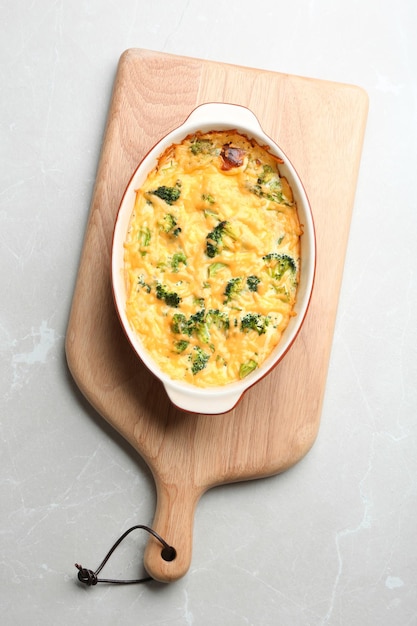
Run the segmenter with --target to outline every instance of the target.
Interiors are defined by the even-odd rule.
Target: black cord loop
[[[175,559],[176,555],[176,550],[165,541],[158,533],[148,526],[142,525],[135,525],[123,533],[121,537],[116,541],[99,566],[94,572],[76,563],[75,566],[78,570],[78,580],[82,583],[88,586],[94,586],[98,583],[121,584],[138,584],[154,580],[149,576],[140,579],[126,580],[110,579],[98,578],[98,575],[105,565],[113,553],[123,540],[133,531],[137,529],[142,529],[153,535],[159,541],[163,547],[161,553],[161,557],[166,561],[171,561]]]

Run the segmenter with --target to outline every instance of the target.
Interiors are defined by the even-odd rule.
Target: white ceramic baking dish
[[[248,109],[240,105],[217,103],[209,103],[198,106],[181,125],[160,140],[143,159],[133,174],[121,201],[115,224],[112,247],[112,285],[115,304],[122,326],[134,350],[151,372],[160,379],[170,399],[176,406],[184,411],[207,414],[217,414],[227,412],[234,408],[245,392],[273,369],[281,360],[294,342],[306,316],[313,288],[316,260],[316,248],[313,218],[309,202],[302,183],[295,169],[281,149],[270,137],[265,134],[256,116]],[[296,315],[292,318],[279,343],[272,353],[261,366],[242,380],[219,387],[202,388],[172,379],[160,369],[150,355],[143,347],[140,340],[130,325],[125,309],[126,295],[124,272],[124,244],[135,201],[135,190],[140,187],[156,164],[159,156],[172,144],[181,142],[186,136],[197,131],[226,130],[233,129],[254,139],[261,145],[268,146],[270,152],[283,160],[279,167],[281,175],[286,177],[293,191],[303,232],[301,239],[301,255],[300,278],[295,309]]]

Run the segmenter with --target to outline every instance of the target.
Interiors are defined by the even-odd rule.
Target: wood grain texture
[[[157,490],[157,506],[153,526],[177,551],[176,559],[168,563],[161,558],[161,546],[151,537],[145,553],[145,567],[154,578],[167,582],[183,576],[191,564],[193,521],[197,501],[207,489],[222,483],[258,478],[282,472],[300,460],[312,446],[318,433],[321,411],[368,107],[367,96],[359,87],[134,49],[124,52],[119,62],[69,321],[66,340],[67,361],[73,377],[91,404],[143,457],[153,473]],[[210,101],[231,102],[249,107],[257,116],[265,130],[284,150],[300,174],[311,202],[316,228],[318,262],[314,292],[307,318],[293,347],[274,371],[245,394],[235,410],[223,415],[197,415],[180,412],[171,405],[162,386],[135,356],[119,325],[112,299],[110,277],[110,254],[113,226],[121,197],[136,165],[159,138],[182,123],[195,106]]]

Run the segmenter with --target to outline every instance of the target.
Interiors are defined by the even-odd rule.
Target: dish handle
[[[244,106],[235,104],[214,102],[202,104],[195,108],[186,120],[187,125],[191,124],[204,130],[204,127],[211,128],[215,125],[218,129],[234,128],[238,129],[240,127],[256,132],[263,132],[260,124],[257,118],[253,112]]]
[[[222,414],[231,411],[239,401],[245,389],[225,389],[220,392],[206,395],[199,390],[199,393],[195,393],[193,389],[187,390],[181,390],[173,386],[168,383],[164,382],[164,387],[167,394],[172,403],[180,410],[192,413],[201,414]]]

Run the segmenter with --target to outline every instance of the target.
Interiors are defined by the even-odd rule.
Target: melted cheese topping
[[[146,349],[164,372],[172,378],[203,387],[227,384],[242,378],[261,365],[278,343],[294,312],[299,273],[301,228],[290,185],[279,173],[279,160],[255,142],[234,131],[220,131],[193,135],[167,149],[136,194],[136,200],[125,245],[125,273],[128,293],[126,307],[128,319]]]

